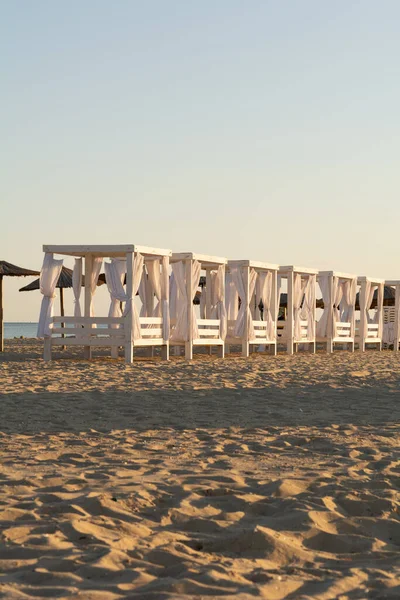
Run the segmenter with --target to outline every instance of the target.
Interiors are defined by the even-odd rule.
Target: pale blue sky
[[[0,257],[32,268],[41,268],[43,243],[135,243],[240,258],[331,269],[400,279],[399,241],[400,51],[400,3],[396,0],[274,0],[182,0],[110,1],[0,0],[1,135],[0,182],[2,226]],[[6,280],[5,320],[36,320],[41,294],[16,294],[24,280]]]

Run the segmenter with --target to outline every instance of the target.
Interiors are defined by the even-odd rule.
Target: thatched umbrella
[[[68,268],[63,266],[56,286],[60,291],[60,315],[64,317],[64,295],[63,290],[66,288],[72,288],[72,277],[73,271]],[[37,279],[32,282],[26,286],[22,287],[19,291],[31,291],[40,289],[40,279]],[[105,284],[105,275],[100,273],[97,284],[99,286]],[[82,286],[84,286],[84,276],[82,276]],[[60,325],[63,327],[63,323]]]
[[[35,276],[39,275],[40,272],[22,268],[12,264],[5,261],[0,261],[0,352],[4,351],[3,326],[3,277],[16,277]]]

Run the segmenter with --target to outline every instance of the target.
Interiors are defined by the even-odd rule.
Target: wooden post
[[[287,277],[287,335],[287,353],[292,355],[294,351],[294,325],[293,302],[294,275],[293,271],[289,271]]]
[[[327,352],[332,354],[333,350],[334,325],[334,319],[333,304],[334,300],[333,295],[333,275],[329,275],[329,309],[327,323]]]
[[[93,256],[90,254],[85,254],[85,279],[84,294],[85,292],[84,301],[84,315],[88,320],[90,317],[90,309],[92,297],[91,292],[91,286],[90,286],[93,263]],[[84,346],[84,358],[90,360],[92,355],[92,351],[91,346]],[[84,336],[90,337],[88,329],[91,329],[91,325],[85,323],[83,333]]]
[[[273,344],[271,344],[271,350],[274,356],[277,354],[277,325],[279,313],[279,308],[277,296],[277,271],[273,269],[272,274],[272,293],[271,314],[274,325],[274,335]],[[263,317],[265,321],[265,308]]]
[[[394,351],[397,352],[399,351],[399,343],[400,335],[399,331],[400,321],[400,286],[398,283],[395,288],[395,321],[394,325],[395,329],[394,346]]]
[[[206,287],[205,285],[206,294],[205,319],[211,319],[212,296],[212,285],[211,268],[206,268]],[[212,345],[209,346],[209,355],[213,354],[212,353]]]
[[[217,347],[217,356],[220,358],[224,358],[225,354],[225,346],[224,339],[222,345]],[[226,268],[224,264],[223,269],[223,275],[222,284],[223,292],[222,297],[223,295],[223,300],[225,303],[225,270]]]
[[[4,350],[4,335],[3,314],[3,275],[0,275],[0,351],[3,352]]]
[[[366,337],[365,322],[366,298],[366,288],[367,282],[362,279],[361,287],[359,293],[360,314],[359,335],[359,348],[363,353],[365,350],[365,341]]]
[[[187,302],[187,307],[188,335],[188,339],[185,343],[185,356],[186,360],[193,360],[193,332],[192,334],[193,317],[192,304],[193,306],[192,287],[192,263],[191,258],[185,261],[186,282]]]
[[[248,336],[249,330],[248,325],[250,309],[249,304],[251,299],[249,297],[249,279],[250,267],[243,267],[243,281],[244,285],[245,297],[241,300],[245,307],[244,320],[244,327],[242,343],[242,356],[248,359],[249,355],[249,345]]]
[[[125,363],[133,363],[133,342],[132,335],[133,313],[133,304],[135,300],[133,296],[133,265],[135,257],[134,252],[128,252],[126,256],[126,263],[127,267],[126,278],[126,293],[128,298],[132,297],[132,309],[130,313],[125,316],[124,326],[125,336]]]

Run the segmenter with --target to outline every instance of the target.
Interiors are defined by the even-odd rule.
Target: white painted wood
[[[212,326],[220,328],[220,323],[219,319],[197,319],[197,323],[199,327]]]
[[[183,260],[184,261],[190,260],[191,261],[199,261],[204,268],[208,266],[210,267],[222,265],[227,263],[227,258],[205,255],[196,253],[188,252],[182,252],[180,253],[172,253],[170,263],[178,262]]]
[[[78,335],[87,335],[101,337],[109,336],[112,337],[118,337],[125,340],[125,333],[123,329],[112,329],[106,328],[90,329],[90,334],[87,329],[79,327],[80,328],[61,328],[55,327],[52,331],[53,334],[65,334],[65,336]]]
[[[162,317],[140,317],[139,319],[140,325],[162,325],[163,321]]]
[[[80,324],[88,326],[92,324],[109,324],[107,325],[116,324],[122,325],[126,322],[124,318],[112,317],[78,317],[68,316],[64,317],[58,316],[53,316],[53,323],[59,323],[63,322],[66,324]]]
[[[244,268],[242,272],[243,272],[243,278],[245,297],[241,300],[246,303],[246,309],[244,319],[244,327],[242,343],[242,356],[246,358],[250,357],[249,356],[250,350],[249,340],[248,342],[249,334],[248,322],[249,316],[249,309],[248,302],[250,289],[249,288],[249,284],[250,272],[249,268]]]
[[[259,271],[276,271],[279,269],[279,265],[275,264],[257,261],[249,260],[227,260],[227,267],[230,268],[244,267],[257,269],[255,270]]]
[[[289,273],[297,273],[306,275],[308,274],[312,274],[316,275],[319,273],[318,269],[311,268],[307,267],[303,267],[295,265],[291,265],[283,266],[279,265],[279,274],[282,275],[286,275]]]
[[[287,344],[287,353],[292,356],[294,349],[294,311],[293,306],[294,300],[293,296],[294,276],[294,271],[287,271],[287,316],[285,330],[286,328]]]
[[[186,360],[193,360],[193,335],[192,328],[193,322],[192,305],[193,301],[192,296],[192,259],[188,257],[185,260],[186,288],[187,294],[187,304],[188,326],[188,339],[185,343],[185,356]]]
[[[224,343],[222,339],[212,338],[210,338],[205,340],[203,339],[199,339],[193,340],[193,345],[199,346],[216,345],[223,345]]]
[[[125,361],[128,365],[133,362],[133,344],[132,333],[133,313],[133,309],[130,313],[125,316],[125,327],[124,325],[125,333]],[[133,297],[133,266],[135,258],[135,255],[133,251],[126,252],[126,264],[127,268],[126,275],[126,293],[128,298]]]
[[[90,310],[92,294],[91,293],[90,281],[91,277],[93,262],[93,258],[92,254],[86,254],[85,257],[85,270],[84,303],[84,315],[86,318],[90,318]],[[90,361],[91,357],[91,349],[90,345],[84,347],[84,358]],[[87,325],[90,327],[92,325]]]
[[[135,253],[137,252],[145,256],[171,256],[173,253],[169,250],[131,244],[121,244],[117,245],[43,245],[43,252],[49,252],[62,255],[83,256],[90,254],[95,256],[112,257],[124,257],[128,253]]]
[[[148,328],[144,327],[140,329],[142,337],[143,336],[149,336],[155,338],[161,337],[162,335],[162,328],[156,328],[150,327]]]

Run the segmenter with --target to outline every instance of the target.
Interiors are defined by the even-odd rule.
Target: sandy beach
[[[89,363],[73,352],[46,365],[41,358],[42,346],[34,340],[9,340],[0,359],[1,409],[0,434],[0,598],[160,599],[181,598],[267,599],[400,598],[400,473],[399,430],[400,356],[390,352],[347,352],[269,356],[254,354],[248,360],[235,356],[222,360],[204,355],[189,363],[175,357],[168,363],[142,357],[130,365],[100,355]]]

